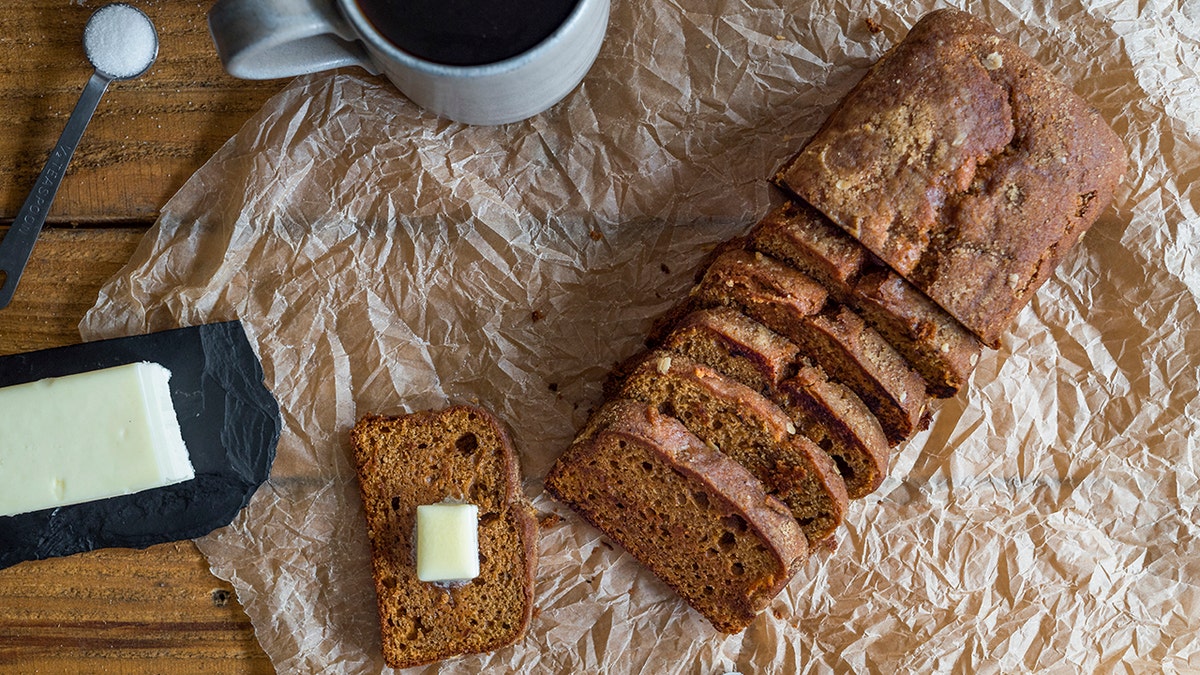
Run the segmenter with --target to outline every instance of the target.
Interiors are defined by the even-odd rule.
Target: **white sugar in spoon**
[[[152,22],[143,12],[127,4],[118,3],[104,6],[92,14],[84,30],[83,43],[87,58],[95,69],[33,188],[5,237],[0,242],[0,309],[6,307],[11,300],[70,160],[104,92],[111,81],[133,79],[143,74],[156,60],[158,49],[158,37]]]

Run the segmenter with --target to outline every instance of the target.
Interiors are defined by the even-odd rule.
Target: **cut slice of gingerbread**
[[[607,403],[592,418],[569,449],[556,461],[545,481],[546,489],[631,553],[721,631],[733,634],[744,629],[777,595],[808,556],[804,534],[783,503],[766,493],[762,483],[734,460],[700,440],[681,423],[645,403],[619,399]]]

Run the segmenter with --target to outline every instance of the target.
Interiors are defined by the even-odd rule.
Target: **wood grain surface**
[[[125,265],[166,200],[285,82],[243,82],[223,74],[208,35],[205,17],[211,2],[133,2],[154,20],[161,41],[158,62],[137,81],[114,83],[106,93],[74,157],[12,304],[0,312],[0,355],[80,342],[77,323],[93,304],[100,286]],[[0,673],[273,673],[229,584],[212,576],[203,557],[191,542],[177,542],[140,551],[117,549],[22,564],[0,571]],[[90,74],[81,45],[82,30],[90,14],[105,3],[60,0],[0,3],[0,146],[0,222],[9,223],[22,204]]]
[[[51,211],[51,222],[93,223],[152,221],[163,203],[284,83],[239,81],[223,73],[210,40],[205,17],[211,2],[140,2],[133,3],[153,19],[159,34],[159,57],[147,74],[135,80],[112,82],[76,152]],[[82,50],[82,31],[89,17],[104,1],[32,0],[0,3],[0,129],[0,157],[4,158],[0,181],[0,217],[11,219],[16,214],[65,124],[92,70]]]

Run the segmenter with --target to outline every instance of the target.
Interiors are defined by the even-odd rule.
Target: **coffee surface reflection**
[[[426,61],[457,66],[474,66],[498,62],[518,55],[537,45],[563,23],[579,0],[358,0],[357,4],[376,30],[386,39],[401,50]]]

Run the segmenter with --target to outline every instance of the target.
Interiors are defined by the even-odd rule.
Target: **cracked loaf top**
[[[992,347],[1065,254],[1107,206],[1127,167],[1123,144],[1097,112],[991,26],[958,10],[939,10],[924,16],[904,39],[875,64],[806,147],[777,173],[777,183],[818,208]]]

